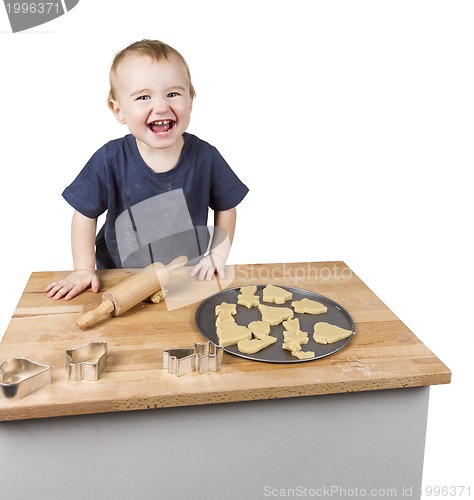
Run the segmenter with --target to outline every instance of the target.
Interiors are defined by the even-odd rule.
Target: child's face
[[[189,125],[192,106],[189,83],[184,66],[174,54],[167,60],[156,61],[147,56],[131,55],[122,61],[117,69],[114,88],[115,92],[115,100],[111,101],[110,106],[119,123],[126,124],[137,140],[141,149],[150,153],[157,149],[164,149],[182,146],[182,135]]]

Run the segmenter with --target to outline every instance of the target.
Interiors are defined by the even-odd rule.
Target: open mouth
[[[148,124],[148,126],[153,133],[156,134],[165,134],[169,132],[175,125],[175,121],[171,120],[163,120],[161,121],[155,121]]]

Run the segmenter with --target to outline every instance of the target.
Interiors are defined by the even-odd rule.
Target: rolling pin
[[[79,328],[83,329],[93,324],[105,315],[110,314],[117,317],[153,294],[166,286],[173,271],[182,267],[187,263],[188,259],[183,256],[176,258],[166,266],[158,262],[151,264],[137,273],[118,284],[105,291],[102,295],[102,302],[97,308],[82,315],[76,323]]]

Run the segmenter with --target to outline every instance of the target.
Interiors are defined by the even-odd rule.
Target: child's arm
[[[200,280],[211,280],[215,271],[220,279],[225,279],[225,266],[231,247],[235,230],[236,220],[236,207],[223,211],[216,211],[214,214],[214,223],[215,229],[211,245],[210,254],[205,257],[195,266],[190,274]]]
[[[48,297],[58,300],[64,297],[65,300],[69,300],[90,286],[93,292],[98,292],[100,288],[99,280],[95,272],[95,248],[96,220],[86,217],[79,212],[75,211],[73,216],[71,230],[71,237],[74,271],[64,279],[50,284],[46,287],[45,291],[48,292]]]

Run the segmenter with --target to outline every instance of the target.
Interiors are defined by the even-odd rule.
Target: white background
[[[189,62],[197,94],[189,130],[217,147],[251,191],[238,210],[238,226],[230,263],[282,262],[343,260],[453,372],[452,384],[432,387],[426,446],[424,485],[471,486],[472,497],[472,408],[466,406],[472,398],[473,317],[474,59],[474,3],[468,0],[404,0],[258,1],[222,2],[209,0],[172,2],[137,0],[130,2],[82,0],[68,15],[23,33],[12,34],[5,11],[0,8],[0,167],[1,258],[2,266],[0,332],[2,336],[31,271],[71,269],[69,230],[72,211],[60,195],[96,149],[109,140],[127,133],[107,109],[108,69],[114,53],[140,38],[159,38],[177,48]],[[282,211],[266,210],[266,202],[281,199]],[[298,220],[291,217],[297,213],[309,216]],[[289,230],[281,235],[282,220]]]

